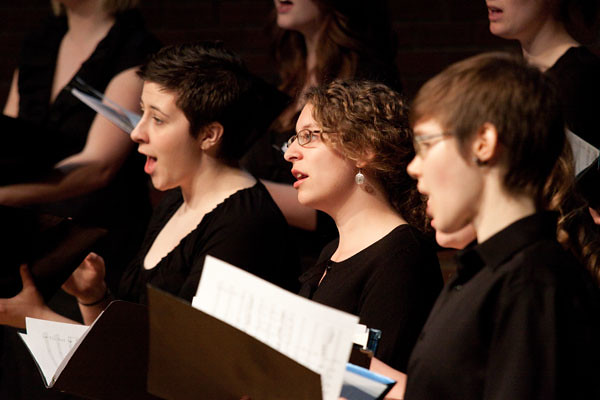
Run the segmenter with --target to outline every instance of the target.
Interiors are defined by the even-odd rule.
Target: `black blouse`
[[[598,93],[600,93],[600,58],[585,47],[572,47],[562,56],[557,61],[552,67],[547,70],[547,74],[553,78],[557,85],[563,104],[563,108],[567,125],[571,131],[596,147],[600,149],[600,133],[597,126],[597,116],[600,109],[600,103],[598,99]]]
[[[461,252],[458,257],[459,267],[457,275],[442,291],[425,325],[409,361],[406,400],[425,399],[467,400],[472,399],[600,399],[600,354],[597,341],[600,336],[600,310],[598,292],[587,271],[562,249],[555,238],[556,219],[554,214],[535,214],[516,222],[479,245]]]
[[[146,303],[146,284],[148,283],[190,301],[196,292],[206,255],[210,255],[232,264],[291,291],[297,290],[298,263],[294,253],[287,250],[289,244],[286,221],[267,191],[261,183],[257,182],[253,187],[241,190],[233,194],[204,216],[195,229],[182,239],[179,244],[152,269],[146,270],[143,265],[144,259],[157,236],[183,201],[180,190],[173,190],[165,195],[154,214],[150,223],[142,246],[138,254],[126,270],[120,284],[119,297],[130,301]]]
[[[45,135],[51,135],[55,145],[50,149],[56,162],[79,152],[84,148],[92,122],[96,116],[96,112],[72,95],[69,89],[70,83],[61,90],[54,101],[50,102],[52,86],[58,52],[62,39],[68,28],[65,16],[49,18],[41,29],[30,34],[23,44],[19,62],[19,117],[43,128]],[[142,232],[150,213],[147,189],[147,179],[144,174],[142,157],[133,151],[107,187],[82,196],[41,206],[40,210],[48,213],[75,218],[81,221],[111,229],[131,231],[126,226],[142,225]],[[78,78],[103,93],[110,81],[117,75],[127,69],[141,65],[148,55],[160,48],[160,42],[146,29],[140,13],[136,9],[117,14],[115,22],[107,34],[98,44],[89,58],[84,61],[72,80]]]
[[[431,243],[419,231],[405,224],[397,227],[383,238],[351,257],[341,262],[334,262],[329,259],[336,249],[339,242],[334,241],[324,249],[316,265],[302,276],[300,295],[310,298],[318,302],[341,310],[359,316],[360,323],[383,331],[376,354],[378,358],[395,368],[404,371],[412,348],[435,300],[442,286],[442,278],[438,261]],[[319,286],[319,282],[326,268],[328,272]]]

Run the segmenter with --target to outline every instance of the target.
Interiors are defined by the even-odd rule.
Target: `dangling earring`
[[[363,185],[365,182],[365,177],[363,173],[362,174],[361,169],[359,169],[355,176],[355,181],[357,185]]]

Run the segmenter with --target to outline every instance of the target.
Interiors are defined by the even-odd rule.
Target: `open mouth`
[[[503,11],[500,8],[492,6],[488,6],[488,15],[490,18],[494,18],[499,16],[501,15]]]
[[[150,174],[152,174],[155,168],[156,164],[157,158],[149,156],[147,156],[146,161],[144,168],[145,173]]]
[[[297,170],[292,170],[292,175],[296,178],[296,182],[294,182],[294,188],[297,188],[304,180],[308,178],[308,175],[305,174]]]
[[[279,0],[277,3],[277,12],[280,13],[285,13],[289,11],[293,6],[293,2],[289,0]]]

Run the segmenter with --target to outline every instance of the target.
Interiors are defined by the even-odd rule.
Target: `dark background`
[[[484,0],[389,0],[392,21],[398,36],[399,51],[397,61],[407,95],[412,96],[423,82],[451,63],[477,53],[489,50],[508,49],[517,49],[517,43],[495,38],[488,30],[487,11]],[[141,0],[140,8],[150,29],[166,44],[195,40],[219,39],[224,41],[226,46],[242,55],[251,70],[270,81],[276,81],[276,75],[269,49],[270,39],[266,33],[266,27],[273,8],[273,0]],[[9,88],[12,72],[16,66],[20,45],[25,34],[38,25],[43,18],[51,12],[49,0],[28,0],[24,1],[0,0],[0,107],[4,105]],[[364,0],[367,7],[369,2]]]
[[[487,29],[487,12],[484,0],[390,0],[391,17],[398,35],[399,51],[397,61],[408,96],[412,95],[424,81],[452,62],[489,49],[516,48],[515,44],[492,36]],[[141,0],[140,8],[150,29],[166,44],[195,40],[221,39],[227,47],[241,54],[252,71],[271,81],[276,79],[275,71],[269,50],[270,40],[265,31],[273,5],[272,0]],[[20,1],[2,0],[0,7],[0,107],[4,105],[12,76],[12,72],[16,66],[20,47],[25,34],[40,24],[41,20],[51,12],[50,0],[32,0]]]

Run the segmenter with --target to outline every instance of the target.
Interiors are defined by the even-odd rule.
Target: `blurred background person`
[[[146,28],[133,0],[64,0],[52,2],[55,15],[47,20],[42,27],[28,36],[23,45],[4,111],[5,115],[21,119],[39,127],[41,135],[51,135],[54,146],[47,150],[56,163],[48,177],[39,180],[0,186],[0,204],[30,207],[41,212],[73,218],[82,223],[107,228],[109,232],[97,251],[109,260],[113,267],[107,272],[107,280],[114,289],[125,266],[139,245],[150,214],[147,181],[142,174],[140,161],[127,134],[74,97],[69,90],[76,79],[81,79],[120,105],[132,111],[138,111],[142,82],[135,72],[146,56],[159,48],[159,42]],[[2,398],[61,398],[60,393],[47,393],[39,379],[38,372],[13,329],[4,329],[5,341],[2,352]],[[76,303],[60,291],[50,302],[51,306],[75,319],[81,319]],[[17,135],[21,132],[4,131],[3,135]]]
[[[581,165],[579,137],[596,148],[596,155],[600,147],[600,134],[597,128],[596,118],[599,109],[597,97],[600,92],[600,58],[582,43],[593,43],[598,40],[600,21],[600,6],[597,0],[539,0],[535,1],[513,0],[486,0],[490,33],[503,38],[517,40],[521,46],[522,53],[527,62],[533,65],[553,78],[558,87],[567,128],[578,137],[569,136],[576,158],[577,172],[583,170],[589,162]],[[600,208],[600,162],[597,158],[579,180],[577,188],[589,203],[592,213],[597,215]]]

